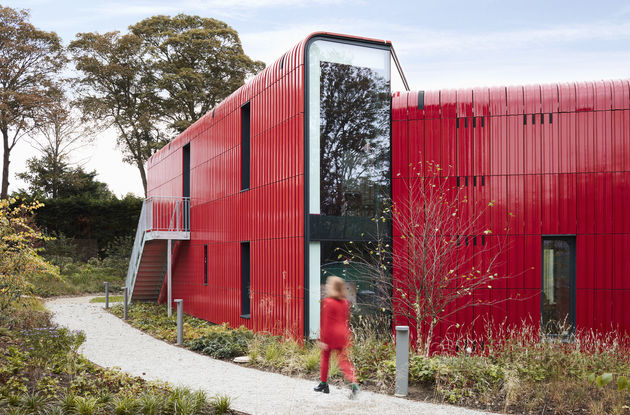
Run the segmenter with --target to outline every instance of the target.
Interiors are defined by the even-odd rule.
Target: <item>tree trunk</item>
[[[147,180],[146,173],[144,168],[144,164],[140,161],[136,161],[137,166],[140,173],[143,185],[145,199],[147,196]]]
[[[8,130],[2,129],[3,143],[4,150],[3,157],[2,187],[1,188],[0,199],[8,199],[9,174],[10,152]]]

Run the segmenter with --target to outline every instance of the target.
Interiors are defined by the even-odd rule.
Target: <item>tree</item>
[[[461,323],[453,319],[458,313],[470,307],[489,307],[509,299],[491,300],[490,296],[480,294],[490,292],[495,284],[509,277],[497,273],[498,266],[506,247],[505,240],[495,236],[491,245],[492,230],[484,225],[489,211],[493,206],[492,201],[488,206],[474,205],[468,200],[465,192],[449,177],[439,176],[440,166],[429,164],[424,168],[420,165],[410,168],[415,172],[412,177],[403,179],[404,194],[380,217],[374,220],[384,223],[390,218],[394,230],[396,246],[392,249],[390,240],[379,235],[369,256],[350,248],[341,251],[339,256],[346,256],[346,261],[368,265],[369,270],[365,276],[381,294],[379,299],[380,303],[386,305],[399,320],[411,325],[414,330],[416,348],[428,356],[434,341],[434,330],[440,325],[459,327]],[[473,237],[477,242],[473,251]]]
[[[224,22],[214,19],[180,14],[173,17],[159,15],[148,18],[130,27],[130,31],[141,39],[147,50],[147,61],[152,70],[155,90],[160,91],[158,103],[164,120],[170,128],[179,133],[183,131],[231,93],[240,87],[248,76],[255,74],[264,68],[264,63],[251,60],[243,51],[238,33]]]
[[[78,103],[86,119],[97,121],[104,127],[114,126],[118,134],[118,143],[123,152],[125,162],[136,165],[140,174],[146,196],[147,182],[144,164],[153,153],[169,141],[162,128],[166,125],[178,132],[182,131],[244,82],[245,77],[261,68],[261,62],[253,62],[243,53],[237,33],[223,22],[194,16],[179,15],[173,18],[158,16],[145,20],[130,28],[132,32],[124,35],[117,32],[99,33],[80,33],[69,47],[80,75],[75,81],[79,97]]]
[[[65,64],[65,58],[59,37],[55,33],[38,30],[28,22],[29,12],[0,6],[0,130],[3,140],[3,171],[0,198],[8,198],[10,153],[21,138],[30,131],[37,122],[42,110],[50,105],[50,97],[55,88],[55,76]]]
[[[94,177],[90,178],[82,169],[72,169],[70,160],[72,152],[84,145],[92,139],[92,129],[80,121],[72,112],[63,93],[59,91],[54,98],[51,105],[43,109],[39,124],[35,126],[36,137],[31,141],[31,145],[42,155],[37,158],[32,158],[27,161],[27,171],[16,175],[29,184],[29,191],[32,196],[50,198],[63,197],[74,192],[83,192],[87,182],[94,181]],[[105,184],[100,183],[99,186],[91,186],[95,188],[101,187]],[[101,197],[97,194],[92,197]],[[93,177],[96,173],[91,173]]]
[[[42,198],[49,199],[79,198],[93,200],[111,199],[116,197],[109,189],[107,184],[96,180],[97,171],[86,172],[82,167],[73,168],[63,160],[56,160],[49,153],[39,158],[32,158],[27,161],[27,170],[16,175],[29,185],[28,191],[20,190],[25,194],[34,199]]]
[[[118,143],[123,152],[123,161],[134,165],[138,168],[146,196],[147,188],[147,181],[144,164],[153,153],[167,142],[158,127],[159,110],[155,105],[155,96],[153,76],[145,61],[145,48],[141,39],[133,34],[122,35],[118,32],[109,32],[104,34],[92,33],[79,33],[77,39],[70,43],[69,49],[73,56],[77,70],[83,74],[74,81],[79,95],[77,102],[87,120],[100,121],[103,128],[113,126],[118,134]]]

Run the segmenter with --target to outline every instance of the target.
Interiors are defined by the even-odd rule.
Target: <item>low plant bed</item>
[[[446,403],[505,413],[558,414],[630,414],[630,391],[625,379],[630,378],[630,350],[627,337],[616,333],[577,332],[571,341],[540,341],[540,333],[532,327],[525,326],[507,329],[501,327],[486,336],[483,350],[471,350],[461,346],[458,353],[435,354],[429,357],[411,353],[409,364],[409,399]],[[224,360],[232,360],[235,356],[246,355],[250,356],[249,366],[274,372],[316,380],[319,373],[319,350],[313,342],[300,343],[291,339],[252,332],[244,328],[232,329],[225,325],[216,325],[191,316],[184,315],[184,347]],[[395,375],[395,354],[392,339],[377,333],[368,321],[353,320],[354,343],[349,353],[364,389],[393,394]],[[128,323],[158,338],[174,343],[176,338],[176,316],[169,318],[163,305],[141,303],[132,305],[128,311]],[[334,358],[330,370],[330,382],[340,384],[344,381]],[[110,311],[122,319],[123,306],[114,306]],[[450,340],[464,344],[464,338]]]
[[[25,298],[15,303],[13,307],[4,311],[0,317],[0,413],[7,414],[161,414],[180,414],[184,415],[225,413],[234,414],[240,413],[229,409],[230,399],[225,396],[208,396],[203,392],[180,388],[173,388],[164,383],[148,382],[140,378],[127,375],[118,370],[101,368],[82,357],[77,351],[84,340],[84,334],[55,326],[51,322],[49,313],[44,309],[40,300],[33,298]]]

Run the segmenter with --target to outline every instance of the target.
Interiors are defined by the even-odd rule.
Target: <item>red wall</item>
[[[482,217],[479,229],[491,228],[493,233],[487,242],[506,241],[497,272],[511,277],[489,289],[477,290],[470,301],[491,299],[500,303],[491,306],[471,307],[456,314],[456,321],[463,325],[487,316],[513,324],[527,318],[536,323],[540,320],[541,264],[541,235],[576,234],[576,323],[579,328],[609,329],[612,325],[630,331],[630,218],[630,80],[565,84],[430,91],[424,93],[424,108],[418,108],[418,92],[396,93],[393,98],[393,193],[395,201],[402,199],[413,166],[432,161],[451,168],[439,173],[462,177],[460,191],[465,192],[475,209],[494,201],[492,212]],[[472,176],[484,176],[485,186],[473,186]],[[402,241],[394,230],[396,251],[402,248]],[[469,176],[469,186],[464,185],[464,176]],[[444,335],[447,323],[438,328]]]
[[[148,163],[148,196],[182,196],[182,146],[191,143],[191,240],[178,242],[174,251],[173,282],[173,298],[184,298],[184,312],[216,323],[227,322],[234,327],[244,325],[250,329],[270,331],[276,334],[289,332],[298,337],[303,334],[304,227],[303,220],[304,144],[303,43],[301,43],[234,93],[151,158]],[[241,106],[249,101],[251,105],[251,181],[249,190],[241,192]],[[240,241],[250,241],[251,257],[251,319],[241,318]],[[208,284],[204,285],[204,244],[208,244]]]

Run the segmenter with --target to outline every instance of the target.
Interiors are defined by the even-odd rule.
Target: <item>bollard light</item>
[[[109,307],[109,283],[107,282],[104,283],[105,287],[105,309],[108,309]]]
[[[124,308],[123,306],[124,311],[123,316],[124,320],[127,320],[128,302],[128,288],[126,287],[122,287],[123,291],[124,303]]]
[[[409,326],[396,326],[396,372],[395,395],[401,397],[407,396],[408,392],[408,379],[409,357]]]
[[[182,345],[183,343],[183,299],[177,299],[173,301],[176,303],[177,307],[177,345]]]

